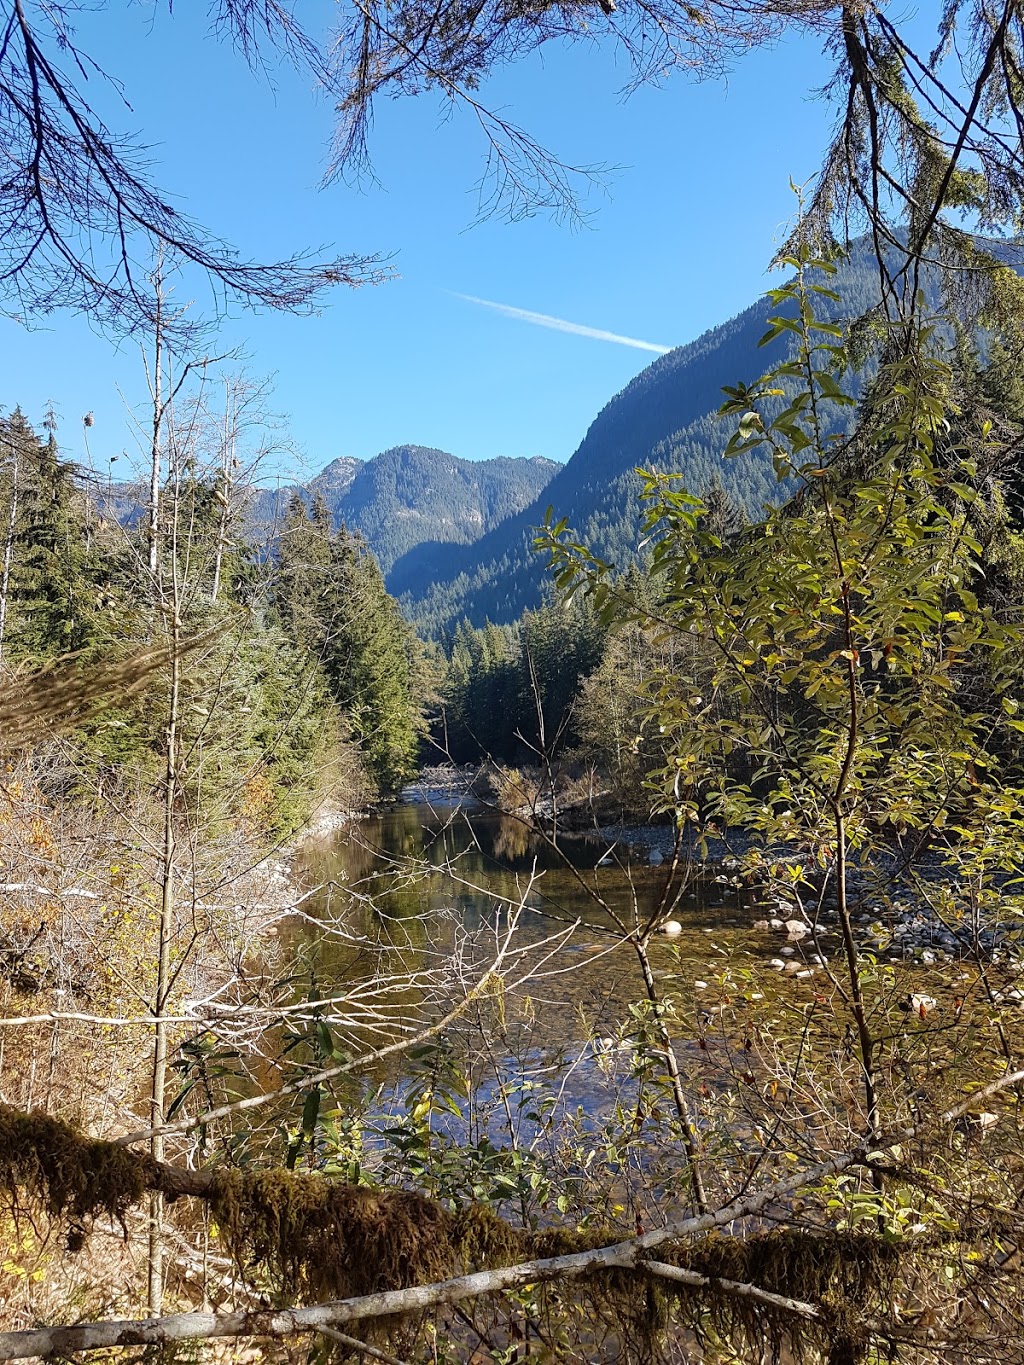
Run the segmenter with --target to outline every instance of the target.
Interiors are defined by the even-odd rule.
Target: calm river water
[[[315,971],[320,994],[335,997],[347,990],[370,999],[385,980],[406,982],[390,1000],[377,1029],[358,1036],[385,1042],[458,1001],[462,987],[448,965],[454,952],[461,956],[467,981],[489,960],[518,906],[515,948],[524,956],[511,972],[502,1010],[502,1044],[509,1056],[542,1058],[585,1048],[594,1037],[612,1039],[628,1017],[629,1005],[644,996],[635,953],[618,941],[607,913],[595,902],[593,891],[618,913],[631,917],[634,898],[641,916],[658,902],[668,879],[667,865],[649,866],[645,850],[614,849],[622,865],[599,865],[608,847],[598,839],[560,836],[558,852],[519,821],[455,797],[448,800],[409,800],[357,822],[333,838],[306,845],[296,870],[308,887],[323,887],[307,903],[308,918],[294,930]],[[661,991],[675,997],[690,1018],[721,995],[716,983],[730,971],[768,955],[767,936],[750,932],[755,913],[747,894],[732,887],[713,870],[688,887],[671,914],[683,927],[676,939],[654,939],[650,952]],[[432,977],[433,992],[412,979],[417,973]],[[565,935],[552,956],[552,936]]]

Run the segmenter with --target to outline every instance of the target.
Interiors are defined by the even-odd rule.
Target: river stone
[[[965,1120],[970,1126],[985,1130],[995,1126],[999,1121],[998,1115],[988,1111],[982,1111],[978,1112],[973,1112],[965,1115]]]

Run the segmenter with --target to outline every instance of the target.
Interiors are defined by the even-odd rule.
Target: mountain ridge
[[[310,493],[324,495],[333,516],[364,536],[377,557],[386,579],[395,561],[425,539],[439,545],[466,543],[489,531],[530,503],[559,469],[557,464],[542,457],[495,457],[478,461],[466,460],[439,449],[407,443],[392,447],[358,466],[339,496],[326,496],[337,460],[308,483]]]

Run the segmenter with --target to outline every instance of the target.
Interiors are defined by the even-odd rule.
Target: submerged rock
[[[924,1018],[937,1007],[937,1000],[929,995],[916,992],[910,995],[905,1007],[912,1013]]]

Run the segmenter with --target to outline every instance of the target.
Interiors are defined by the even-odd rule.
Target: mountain
[[[320,494],[332,510],[339,506],[365,463],[355,457],[339,457],[326,466],[307,486],[309,490]]]
[[[470,543],[531,503],[561,466],[542,458],[499,457],[480,461],[463,460],[440,450],[405,444],[386,451],[365,463],[349,459],[336,460],[309,483],[308,492],[322,495],[336,520],[365,536],[387,578],[395,562],[426,542],[435,556],[442,546]]]
[[[338,457],[307,483],[251,490],[245,501],[244,520],[262,536],[273,540],[290,497],[297,492],[309,503],[317,494],[324,500],[336,525],[343,524],[364,536],[386,577],[396,560],[408,556],[422,541],[430,544],[432,557],[448,546],[467,543],[496,528],[502,520],[522,510],[538,496],[560,466],[556,462],[539,457],[500,457],[479,461],[461,459],[443,451],[415,445],[401,445],[365,461],[350,457]],[[124,524],[136,518],[144,491],[137,487],[119,485],[102,493],[110,513]]]
[[[465,460],[438,449],[402,444],[365,461],[350,457],[336,458],[307,483],[251,488],[245,491],[240,520],[258,543],[273,544],[290,498],[297,492],[309,503],[320,495],[336,523],[363,534],[387,579],[396,560],[408,558],[422,544],[428,545],[431,562],[441,562],[453,545],[465,545],[498,528],[503,521],[533,503],[561,465],[543,457],[499,457],[478,461]],[[126,526],[136,524],[146,504],[148,489],[142,482],[94,485],[93,494],[104,515]]]
[[[396,560],[389,575],[389,590],[399,596],[408,617],[431,634],[451,629],[464,615],[475,625],[509,622],[540,602],[546,573],[542,558],[532,549],[532,539],[549,506],[569,523],[596,552],[622,567],[636,558],[640,519],[638,466],[680,474],[689,489],[701,494],[717,478],[727,493],[752,517],[784,496],[767,455],[755,453],[726,462],[721,458],[732,427],[717,416],[724,385],[753,381],[786,354],[783,342],[762,350],[757,346],[772,306],[763,298],[732,319],[656,360],[609,402],[592,423],[577,451],[530,504],[472,543],[439,551],[425,540]],[[866,242],[856,246],[829,285],[842,296],[841,306],[820,298],[819,311],[830,318],[860,316],[878,301],[877,266]]]

